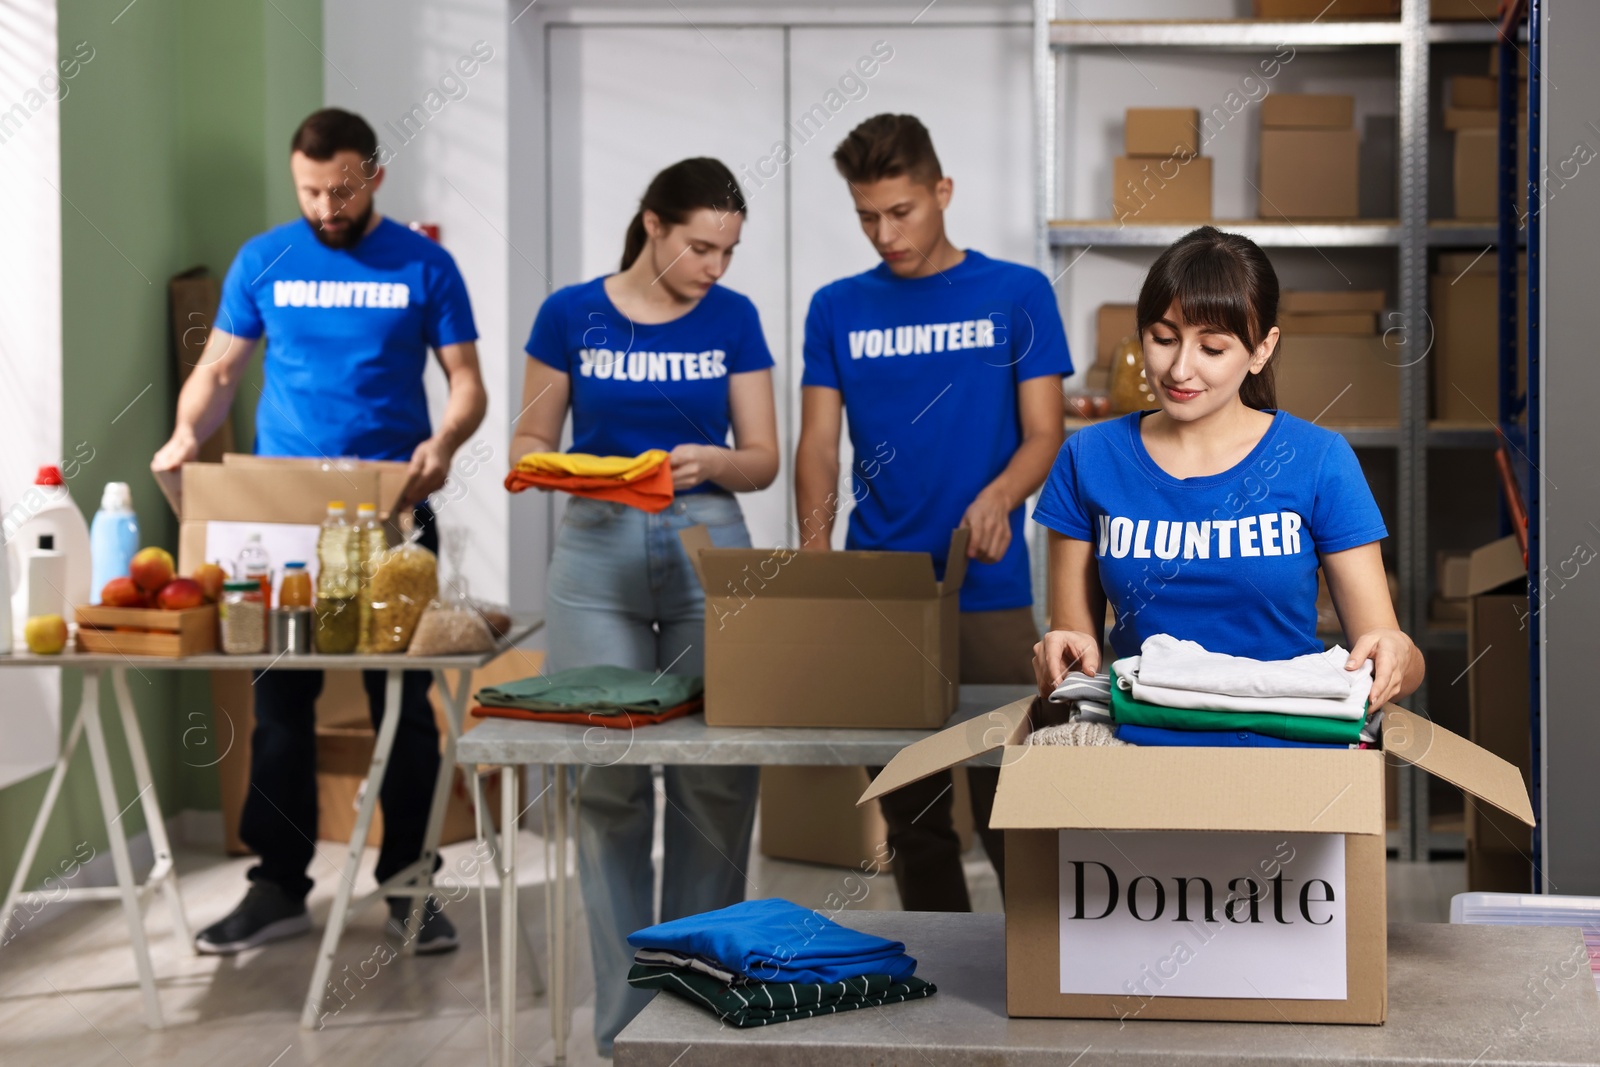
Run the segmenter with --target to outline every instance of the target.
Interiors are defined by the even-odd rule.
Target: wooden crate
[[[215,605],[204,605],[198,608],[175,611],[155,609],[96,606],[81,606],[75,610],[78,626],[77,647],[82,652],[177,658],[215,651],[217,647],[217,611]]]

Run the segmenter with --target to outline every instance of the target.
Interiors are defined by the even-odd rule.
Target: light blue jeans
[[[731,495],[713,492],[684,496],[655,516],[621,504],[576,497],[567,502],[547,580],[548,670],[603,664],[689,675],[703,673],[705,595],[677,536],[684,527],[705,525],[717,547],[750,547],[740,507]],[[626,980],[633,953],[625,937],[656,922],[651,855],[655,802],[650,766],[613,763],[627,739],[607,737],[579,772],[579,875],[588,921],[596,984],[595,1038],[601,1055],[610,1056],[615,1035],[650,1001],[651,993],[631,988]],[[755,767],[668,766],[664,769],[665,801],[663,888],[659,922],[725,907],[743,900],[759,778]]]

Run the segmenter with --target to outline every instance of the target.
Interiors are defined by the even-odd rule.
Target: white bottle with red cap
[[[40,467],[35,483],[5,515],[4,533],[11,575],[15,580],[12,587],[12,623],[14,639],[20,642],[29,611],[29,556],[36,552],[42,535],[52,537],[53,550],[62,556],[63,578],[59,599],[70,623],[74,607],[89,604],[91,564],[90,536],[87,522],[72,497],[57,466]]]

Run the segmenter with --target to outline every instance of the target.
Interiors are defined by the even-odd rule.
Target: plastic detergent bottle
[[[91,557],[90,604],[100,604],[100,594],[106,583],[115,578],[129,576],[132,556],[138,551],[140,542],[138,520],[132,508],[130,487],[127,483],[109,482],[105,486],[100,507],[93,520],[90,531]]]
[[[72,607],[89,604],[91,577],[91,549],[88,525],[70,494],[58,466],[40,467],[34,485],[5,517],[5,534],[12,576],[17,579],[12,592],[12,620],[14,641],[20,642],[28,614],[27,585],[27,563],[29,554],[36,550],[42,534],[53,538],[53,551],[61,553],[63,576],[59,588],[62,610],[70,614]]]

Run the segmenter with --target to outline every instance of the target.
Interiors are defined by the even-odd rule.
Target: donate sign
[[[1065,994],[1338,1000],[1346,999],[1345,841],[1339,834],[1061,830],[1059,847],[1060,891],[1060,991]]]

